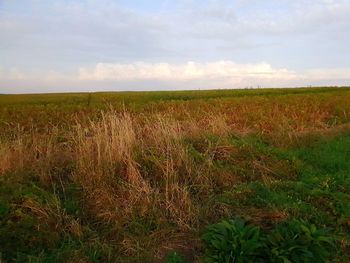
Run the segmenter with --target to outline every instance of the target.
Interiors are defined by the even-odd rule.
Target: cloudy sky
[[[318,85],[350,85],[350,0],[214,0],[85,0],[0,0],[0,93],[54,92],[63,91],[143,90],[190,89],[264,87],[284,87]]]

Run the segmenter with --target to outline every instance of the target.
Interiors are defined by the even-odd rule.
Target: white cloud
[[[291,79],[295,77],[295,73],[286,69],[275,69],[270,65],[266,63],[248,64],[238,64],[232,61],[220,61],[203,63],[199,63],[191,61],[183,64],[155,63],[147,63],[141,62],[126,64],[99,63],[92,69],[80,68],[79,73],[79,79],[84,80],[101,80],[130,81],[148,80],[163,81],[181,81],[227,79],[247,79],[251,78],[268,79]]]
[[[19,81],[17,80],[30,81],[41,81],[46,82],[62,80],[68,80],[77,79],[76,75],[69,74],[65,74],[53,70],[49,70],[44,72],[36,70],[24,71],[19,69],[15,67],[12,67],[7,69],[1,66],[0,67],[0,84],[1,86],[1,81],[8,80]]]
[[[311,80],[329,80],[331,79],[340,81],[345,80],[350,80],[350,68],[331,68],[327,69],[314,69],[306,70],[304,74],[305,78]]]
[[[34,91],[39,92],[43,90],[52,92],[63,91],[69,89],[70,91],[135,90],[198,89],[258,87],[291,87],[313,85],[350,85],[350,68],[319,68],[297,71],[284,68],[276,68],[265,62],[248,64],[242,64],[227,60],[225,61],[203,62],[203,63],[191,61],[183,64],[138,62],[125,64],[113,63],[99,63],[92,67],[82,67],[78,69],[74,73],[66,74],[54,71],[48,71],[44,73],[40,71],[23,71],[16,68],[5,69],[0,66],[0,93],[27,92]]]
[[[314,86],[350,86],[350,68],[329,69],[325,68],[321,69],[315,69],[299,72],[295,72],[285,69],[276,69],[265,63],[258,64],[244,65],[235,64],[232,62],[214,62],[210,63],[188,63],[181,65],[175,65],[164,63],[156,64],[138,63],[126,65],[120,65],[116,66],[110,63],[108,68],[103,64],[92,69],[81,69],[75,74],[67,75],[56,72],[49,72],[39,75],[14,69],[10,70],[0,70],[0,93],[19,93],[77,91],[96,91],[141,90],[164,90],[211,89],[240,88],[251,87],[292,87],[313,85]],[[233,64],[227,68],[222,66],[224,63]]]

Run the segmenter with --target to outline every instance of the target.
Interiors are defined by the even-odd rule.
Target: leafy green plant
[[[237,219],[239,220],[225,220],[219,223],[209,226],[202,237],[206,245],[204,261],[208,263],[228,263],[259,262],[263,262],[262,252],[264,248],[264,242],[259,227],[246,224],[243,220]]]
[[[269,235],[267,240],[269,249],[268,252],[270,258],[270,262],[277,263],[304,262],[302,263],[320,262],[318,263],[327,262],[332,250],[334,250],[334,241],[328,234],[326,229],[317,229],[315,225],[306,223],[306,222],[299,220],[291,220],[277,226],[275,230]]]
[[[335,244],[334,240],[329,234],[329,229],[319,229],[314,225],[301,220],[292,220],[281,223],[270,233],[262,233],[259,227],[250,225],[241,220],[224,220],[222,222],[209,226],[203,236],[203,239],[206,245],[205,250],[204,261],[208,263],[231,263],[260,262],[283,263],[312,263],[314,262],[323,263],[327,261],[335,250]]]
[[[174,251],[170,253],[169,253],[166,259],[167,261],[165,262],[170,263],[186,263],[185,259],[178,253],[178,252]]]

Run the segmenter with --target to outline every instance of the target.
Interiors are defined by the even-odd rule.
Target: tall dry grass
[[[0,142],[0,175],[9,172],[24,171],[28,174],[35,174],[43,183],[48,184],[57,179],[57,175],[62,172],[60,169],[65,169],[70,166],[71,160],[70,150],[68,147],[67,143],[62,143],[57,140],[58,136],[59,138],[58,131],[54,126],[48,134],[43,134],[39,133],[33,128],[27,132],[22,129],[15,130],[12,140]]]
[[[149,204],[149,196],[152,191],[139,172],[138,164],[135,159],[135,149],[137,145],[136,136],[132,120],[130,115],[126,113],[119,114],[113,111],[101,114],[101,120],[96,122],[91,121],[87,126],[83,126],[78,122],[72,136],[72,150],[76,166],[73,175],[73,180],[83,188],[88,205],[93,213],[99,217],[110,222],[119,222],[127,219],[137,207]]]
[[[71,146],[76,166],[73,175],[73,180],[84,189],[86,199],[92,212],[97,216],[109,222],[122,223],[134,212],[144,215],[155,210],[163,211],[166,218],[184,228],[190,228],[194,221],[197,212],[190,193],[190,188],[194,185],[208,186],[205,174],[199,173],[200,169],[196,168],[189,154],[184,137],[193,136],[193,131],[200,129],[193,122],[184,124],[164,116],[159,115],[145,121],[134,118],[128,113],[118,113],[114,111],[102,113],[100,121],[91,121],[88,126],[83,126],[78,122],[73,133]],[[151,164],[154,169],[148,170],[141,167],[147,163]],[[220,134],[224,131],[220,130]]]
[[[91,122],[86,128],[78,122],[73,137],[73,143],[72,148],[75,158],[77,171],[76,175],[77,179],[85,183],[91,181],[95,183],[108,177],[113,177],[118,170],[125,170],[121,176],[128,182],[133,185],[137,185],[142,184],[142,179],[139,174],[133,157],[133,153],[136,141],[134,127],[130,115],[124,114],[119,116],[113,112],[106,114],[102,112],[102,119],[98,122]]]

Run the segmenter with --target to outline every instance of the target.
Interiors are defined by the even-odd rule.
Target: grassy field
[[[309,252],[319,243],[328,242],[331,249],[324,257],[333,262],[350,262],[350,88],[301,88],[293,89],[226,90],[202,91],[96,93],[19,95],[0,95],[0,262],[252,262],[322,262],[311,257]],[[261,254],[240,253],[262,261],[236,261],[219,259],[213,260],[213,254],[224,251],[233,242],[241,242],[239,246],[243,250],[242,240],[249,239],[243,234],[238,241],[216,240],[220,228],[230,227],[227,222],[239,222],[240,218],[266,238],[258,238],[254,242],[260,245]],[[298,239],[302,234],[294,235],[293,219],[303,224],[300,229],[310,240],[304,259],[299,260],[288,254],[295,248],[303,250],[307,243]],[[324,232],[318,240],[314,228]],[[287,244],[292,238],[296,243]]]

